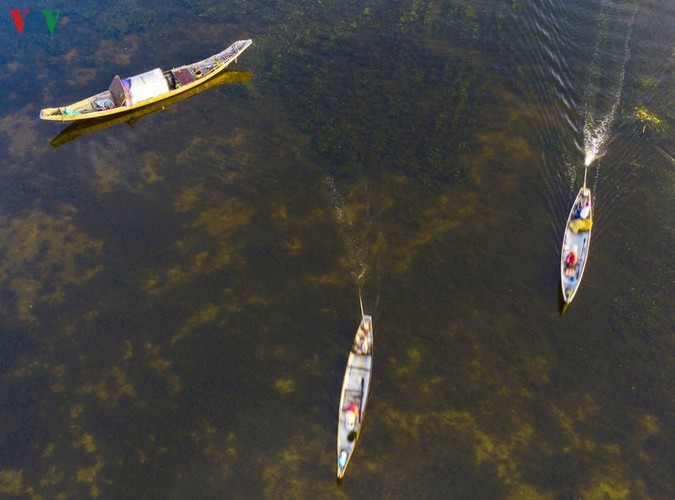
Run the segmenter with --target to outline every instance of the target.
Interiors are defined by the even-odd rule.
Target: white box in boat
[[[169,91],[168,84],[160,67],[144,73],[128,78],[130,85],[129,93],[133,104],[161,95]]]

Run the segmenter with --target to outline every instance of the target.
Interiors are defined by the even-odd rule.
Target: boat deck
[[[199,85],[222,71],[232,62],[236,62],[239,55],[251,45],[252,40],[240,40],[221,52],[203,60],[166,71],[158,68],[149,72],[123,79],[116,75],[108,90],[66,106],[41,109],[40,119],[59,121],[70,121],[104,117],[124,112],[165,99]],[[132,85],[129,81],[136,81]]]
[[[560,260],[561,272],[561,283],[564,302],[571,302],[580,284],[588,257],[592,225],[592,202],[590,189],[583,187],[579,192],[572,207],[566,223]],[[574,223],[583,221],[589,227],[575,231],[571,227]],[[566,262],[566,257],[572,253],[576,254],[576,263],[570,267]],[[588,201],[588,213],[583,217],[578,214],[583,209]]]
[[[339,408],[337,442],[338,472],[338,478],[341,478],[345,471],[355,447],[362,425],[367,405],[371,381],[373,355],[373,341],[372,320],[370,316],[364,316],[355,336],[349,355],[344,377]],[[347,413],[349,408],[353,403],[358,409],[358,417],[350,429],[347,424]],[[368,324],[368,330],[365,334],[365,349],[359,338],[364,335],[363,325]],[[341,467],[340,460],[344,453],[344,463]]]

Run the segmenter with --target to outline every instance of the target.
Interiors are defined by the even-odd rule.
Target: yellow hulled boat
[[[157,68],[129,78],[122,78],[115,76],[108,90],[66,106],[41,109],[40,119],[65,122],[103,118],[139,109],[189,91],[205,83],[224,71],[232,62],[236,62],[238,58],[252,43],[251,39],[237,41],[221,52],[203,60],[166,71]]]

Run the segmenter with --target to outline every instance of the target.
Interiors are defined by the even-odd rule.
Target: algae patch
[[[276,391],[283,395],[291,394],[294,390],[294,381],[291,379],[279,379],[275,381],[274,388]]]
[[[4,302],[0,307],[1,311],[25,322],[35,322],[37,318],[34,313],[34,307],[39,304],[50,304],[61,303],[66,299],[68,285],[83,286],[95,275],[101,271],[103,267],[90,261],[101,252],[102,242],[91,239],[77,228],[72,217],[78,211],[73,207],[65,204],[56,215],[51,215],[39,209],[18,217],[0,217],[0,254],[2,258],[2,266],[0,270],[0,285],[12,291],[12,300]]]
[[[659,118],[652,112],[645,107],[636,107],[634,110],[634,118],[644,124],[643,129],[643,134],[646,129],[647,125],[651,126],[655,132],[660,133],[665,131],[665,126],[660,118]]]
[[[20,495],[23,491],[23,470],[13,470],[4,470],[0,471],[0,493],[8,495]]]

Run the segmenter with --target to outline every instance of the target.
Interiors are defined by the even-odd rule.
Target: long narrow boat
[[[161,101],[143,106],[138,109],[130,109],[126,112],[111,116],[77,121],[70,123],[57,134],[49,143],[54,147],[59,147],[79,137],[125,122],[132,126],[146,116],[162,110],[211,88],[226,84],[244,83],[250,80],[253,76],[250,72],[234,70],[229,68],[198,86],[176,95],[171,96]]]
[[[66,106],[41,109],[40,119],[65,122],[106,117],[138,109],[188,91],[203,84],[222,72],[233,62],[252,44],[252,40],[239,40],[221,52],[198,62],[163,71],[159,68],[128,78],[122,78],[115,76],[108,90]]]
[[[592,215],[592,203],[591,190],[586,187],[586,172],[583,186],[578,193],[570,211],[565,228],[561,252],[560,266],[562,295],[566,307],[571,303],[579,287],[588,258],[593,220]]]
[[[342,479],[353,453],[361,431],[370,390],[373,358],[373,329],[371,316],[362,314],[362,320],[357,330],[349,355],[342,388],[339,407],[337,441],[337,475],[338,481]]]

